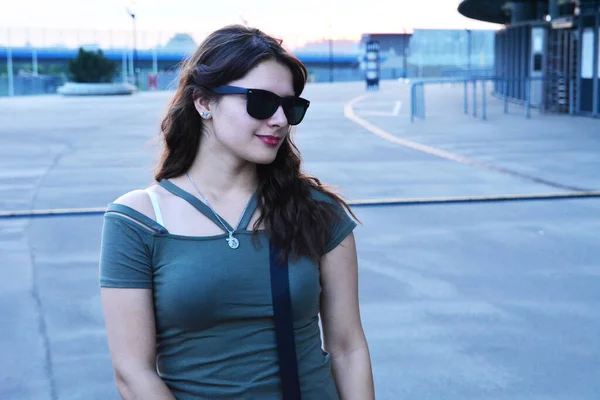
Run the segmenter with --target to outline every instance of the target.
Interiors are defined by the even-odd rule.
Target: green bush
[[[69,60],[69,77],[73,82],[82,83],[111,83],[117,70],[117,64],[104,56],[102,50],[97,50],[97,52],[87,51],[80,47],[77,57]]]

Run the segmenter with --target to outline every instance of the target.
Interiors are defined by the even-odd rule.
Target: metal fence
[[[509,104],[516,104],[524,108],[525,118],[531,118],[531,108],[536,108],[543,112],[547,108],[544,84],[553,80],[547,77],[525,77],[513,78],[492,76],[488,77],[482,77],[431,79],[418,79],[411,81],[410,94],[411,101],[410,118],[413,123],[416,118],[425,119],[426,112],[425,105],[425,85],[458,84],[463,84],[463,102],[464,114],[476,117],[480,116],[483,120],[487,120],[487,109],[488,83],[492,83],[493,89],[490,94],[503,100],[503,110],[504,114],[509,114]],[[565,99],[568,105],[569,115],[575,115],[577,107],[577,99],[575,93],[575,78],[571,77],[566,79],[570,82],[568,97]],[[514,96],[513,87],[523,88],[523,97]]]

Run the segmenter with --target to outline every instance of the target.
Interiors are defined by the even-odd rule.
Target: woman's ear
[[[194,94],[194,105],[197,111],[200,115],[202,118],[207,119],[211,119],[210,118],[212,114],[210,108],[210,102],[207,98],[197,95],[197,91]]]

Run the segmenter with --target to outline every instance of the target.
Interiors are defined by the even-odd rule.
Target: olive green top
[[[269,244],[264,232],[258,231],[258,247],[252,241],[252,231],[246,229],[257,205],[254,195],[242,218],[235,236],[240,242],[239,248],[231,249],[226,240],[228,234],[198,237],[171,234],[154,220],[127,206],[110,203],[104,217],[100,264],[100,287],[153,289],[156,330],[157,372],[178,400],[193,399],[280,400],[281,394],[270,283]],[[330,357],[322,348],[318,317],[321,291],[319,265],[307,258],[289,262],[290,290],[299,373],[303,400],[327,400],[339,398],[331,372]],[[332,250],[357,226],[339,203],[314,189],[313,198],[333,204],[340,219],[331,226],[326,252]],[[167,180],[158,183],[172,193],[187,201],[216,224],[221,226],[210,209],[197,198]]]

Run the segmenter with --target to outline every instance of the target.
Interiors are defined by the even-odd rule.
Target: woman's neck
[[[212,200],[217,200],[240,194],[246,195],[255,191],[258,184],[258,177],[256,164],[241,159],[233,155],[211,149],[211,146],[201,145],[200,149],[194,162],[188,172],[191,177],[201,191],[203,195]]]

